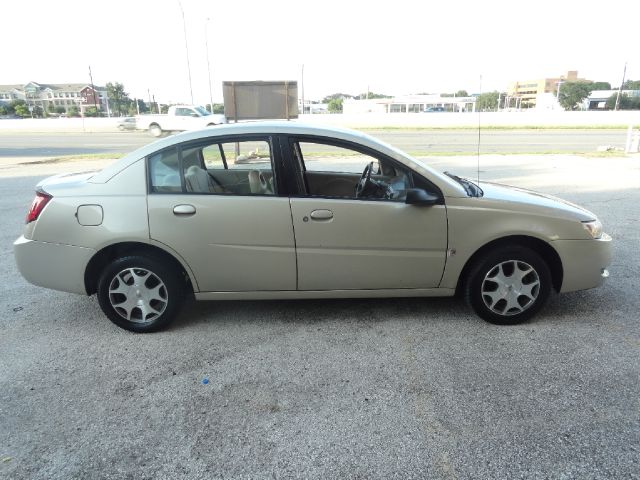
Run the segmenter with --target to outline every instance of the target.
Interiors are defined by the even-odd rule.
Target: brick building
[[[556,96],[560,85],[565,82],[587,81],[578,77],[578,71],[568,71],[566,75],[555,78],[546,78],[530,80],[519,80],[511,82],[508,87],[507,96],[506,107],[525,108],[531,108],[536,107],[538,96],[544,94],[551,94]]]

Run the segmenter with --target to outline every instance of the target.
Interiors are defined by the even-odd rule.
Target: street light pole
[[[192,106],[194,103],[192,86],[192,82],[190,66],[189,55],[187,36],[186,24],[183,7],[180,0],[177,0],[181,11],[183,22],[183,27],[185,40],[185,44],[187,64],[188,72],[189,84],[191,99]]]
[[[209,88],[210,97],[211,113],[213,113],[213,109],[212,88],[212,84],[209,53],[208,44],[208,31],[207,27],[210,19],[207,17],[205,24],[205,41],[207,61],[208,72]]]
[[[557,91],[556,100],[559,106],[559,100],[560,86],[564,83],[566,83],[562,80],[558,80],[557,85]]]

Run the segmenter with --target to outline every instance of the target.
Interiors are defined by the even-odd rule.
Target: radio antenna
[[[481,134],[481,108],[478,108],[478,128],[477,151],[477,181],[479,187],[480,185],[480,156]],[[478,98],[480,98],[482,94],[482,75],[480,75],[479,80],[480,83],[479,88],[479,94]]]

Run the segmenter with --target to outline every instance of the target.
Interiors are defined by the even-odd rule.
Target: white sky
[[[493,0],[458,1],[398,0],[380,1],[182,0],[186,22],[194,101],[204,105],[209,99],[205,30],[206,18],[214,102],[222,102],[222,80],[300,80],[303,63],[305,98],[318,99],[335,92],[355,94],[367,91],[396,95],[426,92],[479,91],[482,74],[482,91],[505,90],[510,80],[560,76],[568,70],[578,70],[580,77],[619,84],[627,61],[627,79],[640,79],[640,0],[612,0],[594,5],[584,0],[539,0],[528,2]],[[95,85],[120,81],[131,96],[148,99],[148,89],[159,102],[190,102],[189,84],[183,24],[178,0],[36,0],[2,2],[0,29],[0,84],[89,82],[87,66],[91,65]]]

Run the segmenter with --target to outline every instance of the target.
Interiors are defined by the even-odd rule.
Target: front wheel
[[[97,294],[100,307],[110,320],[120,327],[135,332],[151,332],[166,327],[178,313],[184,300],[184,291],[181,275],[173,268],[157,259],[139,255],[133,255],[116,259],[105,268],[99,280]]]
[[[466,282],[465,297],[479,316],[490,323],[505,325],[521,323],[529,319],[544,306],[551,292],[551,276],[548,264],[535,252],[527,247],[513,246],[493,250],[478,260],[471,269]]]

